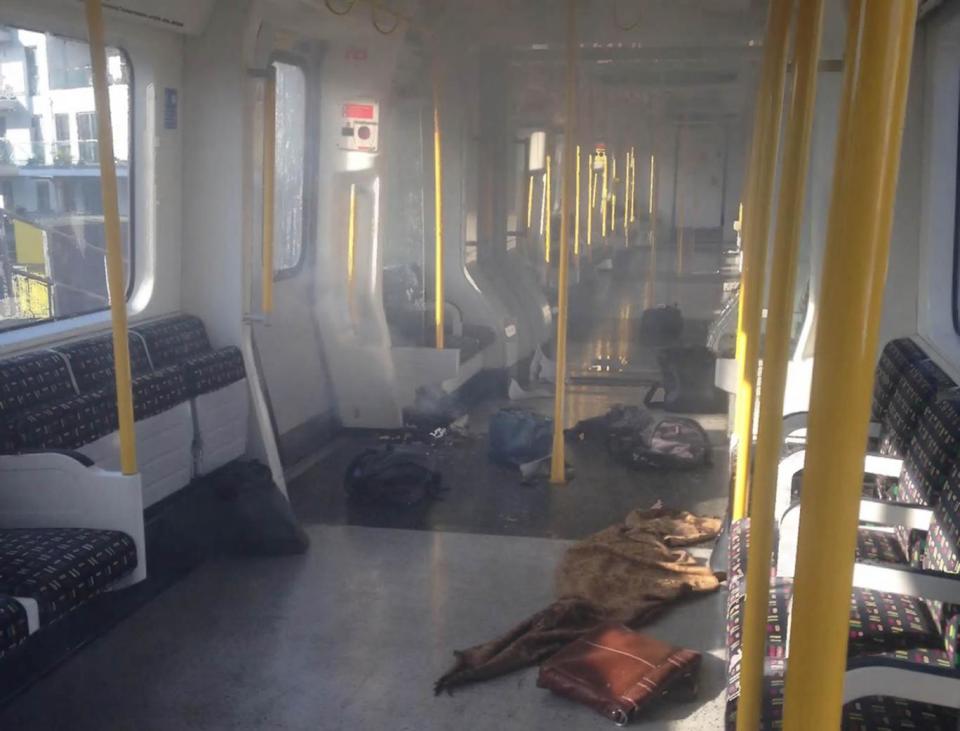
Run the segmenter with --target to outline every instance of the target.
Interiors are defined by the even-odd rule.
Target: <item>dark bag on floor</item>
[[[494,462],[516,466],[544,458],[551,453],[553,423],[552,419],[525,409],[513,408],[504,408],[493,415],[489,424],[488,443],[488,456]]]
[[[359,502],[388,504],[400,507],[411,507],[442,496],[441,475],[424,466],[414,454],[388,446],[381,449],[368,449],[358,455],[348,466],[344,480],[344,486],[350,498]]]
[[[668,345],[678,341],[683,331],[683,317],[679,308],[675,304],[645,309],[641,316],[639,326],[639,338],[641,343],[656,346]]]
[[[581,420],[573,427],[564,431],[567,437],[583,441],[605,440],[615,433],[637,433],[647,429],[654,423],[655,418],[649,411],[642,407],[637,406],[616,404],[607,412],[599,416]]]
[[[236,461],[211,475],[215,494],[218,498],[216,520],[217,528],[223,548],[232,553],[273,556],[305,553],[309,546],[309,538],[297,520],[287,499],[274,484],[269,468],[255,461]]]
[[[692,413],[725,413],[727,409],[727,401],[726,394],[715,386],[715,370],[716,356],[709,348],[700,345],[665,348],[657,355],[663,381],[652,386],[645,396],[644,403],[648,406],[662,408],[669,411]],[[662,389],[664,394],[662,399],[658,401],[654,400],[656,393]]]
[[[612,434],[608,442],[608,449],[612,455],[632,467],[639,468],[678,469],[691,469],[706,466],[711,463],[711,449],[708,436],[700,424],[695,420],[683,417],[667,417],[662,419],[651,429],[641,433],[622,433]]]

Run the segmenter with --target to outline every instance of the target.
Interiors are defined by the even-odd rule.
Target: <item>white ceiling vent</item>
[[[170,31],[194,35],[202,33],[209,19],[215,0],[103,0],[103,8],[108,18],[112,15],[134,21],[143,22]]]

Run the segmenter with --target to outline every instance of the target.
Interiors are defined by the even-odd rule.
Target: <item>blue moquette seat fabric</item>
[[[29,635],[27,616],[24,607],[10,596],[0,595],[0,660],[10,653],[24,641]]]
[[[900,456],[905,454],[913,437],[916,424],[924,410],[939,394],[955,388],[956,384],[937,366],[931,360],[917,362],[909,366],[895,389],[884,420],[884,432],[881,436],[880,445],[880,453],[892,456]]]
[[[98,594],[137,567],[137,548],[130,537],[120,532],[71,528],[36,528],[32,529],[0,529],[0,594],[30,598],[37,601],[41,626],[53,622]]]
[[[886,344],[881,354],[876,371],[873,396],[872,411],[872,418],[878,422],[882,420],[891,401],[894,392],[907,368],[914,363],[927,359],[926,355],[921,348],[908,338],[901,338],[890,341]]]
[[[67,357],[80,394],[101,389],[115,383],[112,335],[108,334],[90,338],[56,347],[56,351]],[[132,335],[129,339],[129,348],[131,367],[131,375],[135,378],[151,370],[143,342]]]
[[[29,353],[0,361],[0,451],[11,452],[17,450],[17,422],[22,414],[47,404],[65,401],[77,395],[65,360],[58,354],[47,351]]]

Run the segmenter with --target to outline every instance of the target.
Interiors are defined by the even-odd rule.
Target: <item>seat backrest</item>
[[[15,423],[19,414],[46,404],[67,400],[75,396],[76,392],[66,361],[61,355],[48,351],[36,351],[0,361],[0,446],[5,452],[17,448],[10,440],[15,430]]]
[[[877,366],[873,393],[872,412],[873,419],[878,422],[882,420],[891,402],[894,393],[908,367],[914,363],[928,359],[926,355],[920,347],[909,338],[900,338],[891,341],[886,344],[880,356]]]
[[[960,575],[960,468],[954,467],[944,487],[938,504],[934,511],[922,564],[923,568]],[[943,636],[945,649],[955,666],[960,666],[960,605],[950,605],[928,600],[928,604],[935,621],[939,621]]]
[[[136,326],[132,330],[143,338],[150,361],[156,370],[188,359],[209,352],[211,347],[203,322],[198,317],[183,314]]]
[[[917,422],[914,436],[911,440],[904,459],[903,466],[894,497],[897,501],[920,505],[937,505],[943,487],[960,453],[960,399],[955,398],[936,399],[926,407]]]
[[[56,351],[66,356],[80,393],[85,393],[112,385],[114,381],[114,367],[112,335],[108,334],[55,347]],[[140,338],[131,335],[129,342],[131,369],[132,376],[136,377],[150,371],[149,362],[143,342]]]
[[[913,364],[908,367],[896,388],[889,407],[882,422],[881,453],[898,457],[905,454],[909,446],[917,422],[924,409],[939,395],[957,386],[933,361],[925,360]]]

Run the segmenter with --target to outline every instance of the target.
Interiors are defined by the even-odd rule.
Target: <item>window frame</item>
[[[311,221],[308,211],[308,193],[311,189],[311,180],[314,168],[311,155],[313,149],[308,132],[309,128],[311,101],[313,99],[307,58],[289,51],[274,50],[268,58],[267,66],[272,70],[277,62],[299,68],[304,78],[304,122],[303,181],[302,185],[303,204],[301,214],[301,238],[299,255],[294,265],[283,269],[275,269],[271,261],[271,267],[274,282],[294,277],[301,272],[305,264],[307,245],[310,237]],[[276,199],[273,204],[276,210]]]
[[[127,107],[128,134],[127,139],[128,143],[129,233],[129,247],[128,251],[129,275],[124,296],[125,303],[129,303],[137,284],[136,253],[136,181],[137,149],[136,118],[135,110],[136,74],[131,56],[124,46],[107,43],[105,50],[115,49],[122,58],[127,70],[128,102]],[[53,316],[39,320],[5,327],[0,326],[0,342],[8,334],[42,326],[65,322],[74,319],[88,317],[110,311],[109,301],[105,307],[67,315]],[[29,25],[19,25],[11,23],[3,23],[6,27],[42,34],[89,45],[88,40],[37,28]],[[59,140],[53,140],[54,145]]]

